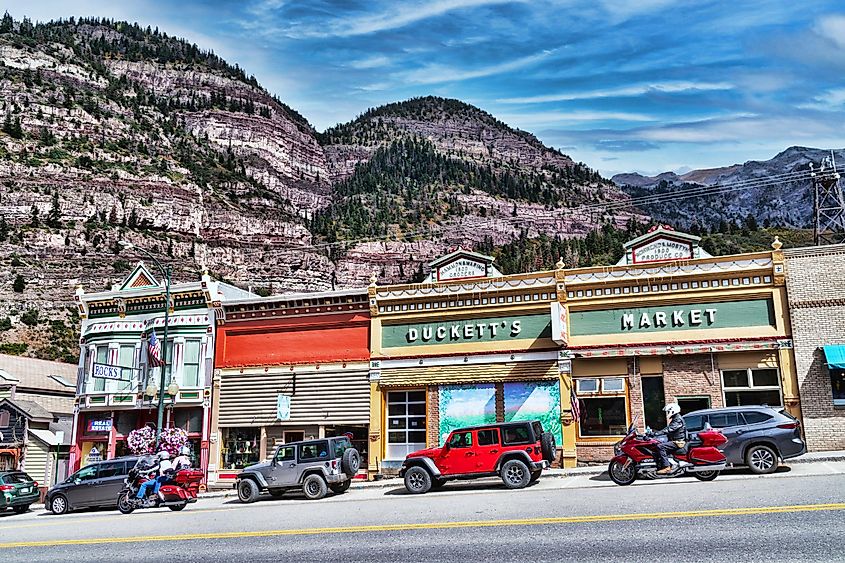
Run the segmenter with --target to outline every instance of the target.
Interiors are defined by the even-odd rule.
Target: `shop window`
[[[184,346],[184,353],[182,387],[188,387],[200,387],[200,351],[201,343],[199,339],[186,339]]]
[[[778,370],[771,368],[752,368],[743,370],[722,370],[722,378],[725,402],[725,406],[763,405],[778,406],[782,404]]]
[[[499,435],[497,429],[489,429],[487,430],[482,430],[478,431],[478,445],[482,446],[499,445]]]
[[[203,408],[192,408],[190,409],[175,409],[173,417],[175,426],[183,429],[189,433],[199,433],[202,431],[203,423]]]
[[[845,370],[839,369],[830,369],[832,393],[833,402],[834,406],[840,406],[845,407]]]
[[[576,394],[580,408],[579,433],[580,437],[591,437],[614,436],[625,434],[628,424],[628,409],[625,385],[625,379],[620,377],[611,378],[594,378],[576,379]]]
[[[138,412],[134,411],[122,411],[116,414],[116,427],[117,433],[124,436],[128,436],[128,434],[137,428],[138,416]]]
[[[259,438],[260,430],[257,428],[229,428],[224,430],[223,448],[221,452],[222,458],[222,468],[227,469],[242,469],[259,461]]]
[[[426,412],[425,391],[401,391],[387,392],[387,421],[388,427],[387,438],[386,459],[404,459],[407,454],[426,447]]]

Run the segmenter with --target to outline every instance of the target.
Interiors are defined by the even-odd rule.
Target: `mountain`
[[[758,223],[778,225],[794,228],[805,228],[811,225],[813,218],[813,197],[808,165],[812,163],[817,167],[831,150],[792,146],[767,161],[752,161],[720,168],[694,170],[680,175],[670,172],[651,177],[634,173],[613,175],[612,181],[633,198],[664,195],[658,204],[642,205],[641,209],[659,221],[670,222],[678,228],[687,229],[704,228],[717,229],[725,222],[745,221],[750,215]],[[700,197],[673,198],[668,195],[699,187],[714,185],[735,188]],[[833,151],[839,164],[845,163],[845,149],[837,149]]]
[[[589,244],[559,245],[558,240],[575,237],[578,241],[603,224],[612,230],[642,223],[642,213],[591,214],[579,206],[628,197],[615,185],[526,132],[513,129],[482,110],[455,100],[426,97],[372,109],[356,119],[318,134],[304,117],[262,88],[253,77],[213,53],[157,29],[93,17],[36,24],[5,15],[0,26],[0,351],[74,360],[78,343],[72,298],[77,283],[92,291],[110,288],[143,256],[122,249],[118,242],[125,239],[151,251],[174,268],[174,280],[193,280],[205,268],[214,276],[267,294],[365,285],[374,270],[382,283],[414,280],[424,274],[424,264],[458,244],[497,253],[528,246],[541,235],[558,246],[534,254],[538,267],[552,267],[550,252],[569,252],[568,263],[590,263],[604,255],[610,235],[594,234]]]

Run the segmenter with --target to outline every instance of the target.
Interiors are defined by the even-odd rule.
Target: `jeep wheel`
[[[315,474],[311,474],[306,477],[303,483],[303,491],[306,497],[310,500],[316,500],[321,499],[326,496],[328,489],[326,481],[322,476]]]
[[[252,503],[257,500],[260,492],[256,482],[248,478],[244,478],[237,484],[237,489],[239,500],[244,503]]]
[[[351,479],[356,475],[361,465],[361,457],[358,451],[354,448],[349,448],[344,451],[341,461],[341,468],[344,474],[345,474]]]
[[[529,484],[530,478],[530,473],[528,467],[523,461],[516,459],[508,460],[502,467],[501,472],[501,477],[506,487],[510,489],[520,489],[525,487]]]
[[[413,494],[422,494],[428,492],[432,486],[432,480],[430,475],[427,470],[422,467],[415,466],[408,469],[405,474],[404,481],[406,489]]]
[[[551,463],[555,461],[557,452],[555,439],[553,434],[549,432],[546,432],[541,435],[541,450],[543,459]]]
[[[350,488],[352,480],[348,479],[340,483],[332,484],[330,486],[331,491],[336,494],[341,494],[345,492]]]

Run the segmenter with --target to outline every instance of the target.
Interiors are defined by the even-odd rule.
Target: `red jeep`
[[[544,468],[548,468],[556,455],[556,446],[553,434],[544,431],[539,420],[496,424],[458,429],[451,432],[443,447],[426,449],[408,454],[399,473],[404,479],[406,488],[410,493],[419,494],[442,487],[448,480],[500,476],[507,488],[516,489],[523,488],[537,480]]]

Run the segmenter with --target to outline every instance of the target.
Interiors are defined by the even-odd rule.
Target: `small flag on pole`
[[[164,365],[161,355],[161,345],[155,334],[155,330],[153,329],[150,334],[148,340],[148,367],[159,367]]]

